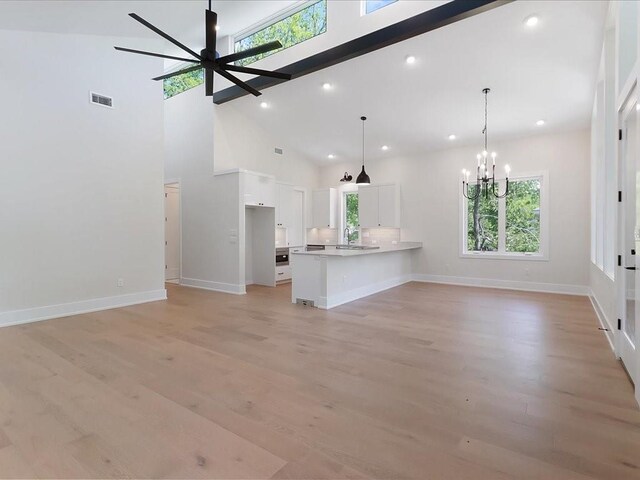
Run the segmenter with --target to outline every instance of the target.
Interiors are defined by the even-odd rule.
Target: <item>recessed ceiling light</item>
[[[455,140],[457,138],[455,134],[450,134],[448,137],[449,140]]]
[[[385,151],[389,150],[389,146],[385,145],[384,145],[380,148],[384,151]]]
[[[410,55],[405,58],[407,64],[414,64],[416,60],[416,57],[411,55]]]
[[[636,110],[639,111],[640,111],[640,103],[637,103],[636,106]]]
[[[543,120],[538,120],[537,122],[536,120],[536,125],[539,126],[543,126],[545,123],[545,121]]]
[[[335,157],[335,155],[334,154],[330,154],[326,157],[329,159],[334,159]]]
[[[326,83],[323,83],[322,88],[325,90],[330,90],[332,88],[332,84],[328,82],[324,82]]]
[[[261,108],[265,109],[269,107],[269,104],[266,102],[261,102],[260,105]]]
[[[530,15],[524,19],[524,22],[527,27],[535,27],[538,23],[539,20],[537,16],[535,15]]]

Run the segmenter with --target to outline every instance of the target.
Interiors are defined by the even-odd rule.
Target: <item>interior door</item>
[[[165,280],[178,280],[180,277],[180,217],[179,190],[177,185],[165,185]]]
[[[619,167],[620,183],[623,195],[623,201],[620,205],[618,224],[619,228],[620,258],[618,290],[621,323],[616,342],[620,357],[632,381],[637,387],[640,370],[640,362],[637,347],[637,324],[640,317],[640,292],[637,287],[640,283],[638,275],[636,251],[640,254],[640,172],[638,142],[638,118],[640,114],[637,108],[637,89],[634,89],[628,98],[620,114],[619,124],[621,132],[621,138],[619,142]]]

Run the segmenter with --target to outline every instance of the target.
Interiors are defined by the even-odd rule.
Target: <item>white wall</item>
[[[282,138],[275,139],[266,134],[253,120],[238,113],[232,105],[215,106],[210,97],[205,97],[202,85],[164,101],[165,115],[165,175],[168,181],[179,181],[181,185],[182,207],[182,284],[237,293],[245,291],[240,270],[240,258],[244,255],[237,240],[233,241],[231,232],[242,230],[239,222],[244,218],[244,205],[240,205],[240,194],[237,186],[224,175],[214,177],[214,172],[238,168],[274,175],[280,181],[311,189],[317,184],[318,168],[305,157],[287,147],[285,131]],[[275,146],[284,149],[284,155],[274,154]],[[268,113],[259,109],[256,115]]]
[[[460,218],[459,187],[461,169],[475,165],[475,157],[479,146],[453,148],[439,152],[427,153],[419,158],[396,158],[367,164],[367,170],[373,181],[382,183],[395,182],[401,185],[402,229],[402,240],[415,240],[425,242],[416,271],[426,275],[469,281],[475,277],[495,282],[524,282],[533,288],[546,288],[558,290],[586,292],[589,281],[589,172],[590,139],[588,131],[571,132],[541,135],[491,145],[491,149],[497,151],[501,162],[511,164],[513,174],[546,170],[549,174],[549,199],[550,203],[549,240],[550,249],[548,261],[498,260],[459,257]],[[355,175],[358,165],[354,163],[334,165],[321,169],[320,185],[325,186],[337,186],[345,170]]]
[[[2,168],[0,179],[0,252],[0,323],[12,323],[164,297],[163,155],[162,87],[149,79],[163,70],[162,61],[148,57],[132,57],[116,52],[113,44],[127,44],[127,39],[93,36],[7,31],[0,31],[0,161]],[[89,104],[89,90],[115,97],[114,110]],[[124,287],[117,287],[117,278],[124,279]],[[156,48],[156,43],[149,41],[148,48]]]

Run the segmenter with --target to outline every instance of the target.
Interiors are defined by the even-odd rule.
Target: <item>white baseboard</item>
[[[166,290],[158,290],[85,300],[56,305],[52,305],[14,311],[0,312],[0,327],[29,323],[39,321],[88,313],[155,301],[166,300],[167,297]]]
[[[589,297],[600,324],[612,350],[615,355],[614,332],[614,327],[610,320],[608,319],[595,295],[593,291],[590,291]]]
[[[412,281],[412,275],[407,274],[370,285],[346,291],[332,296],[328,299],[325,297],[320,297],[316,306],[321,309],[330,309],[358,299],[372,295],[380,292]]]
[[[456,285],[516,290],[537,292],[589,296],[590,290],[588,286],[543,283],[489,279],[484,278],[462,277],[447,276],[426,274],[414,274],[413,281]]]
[[[180,278],[180,285],[183,286],[219,292],[241,295],[246,294],[246,286],[244,285],[216,282],[204,280],[188,278]]]

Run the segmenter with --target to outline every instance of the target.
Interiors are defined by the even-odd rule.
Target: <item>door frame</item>
[[[179,277],[178,282],[180,285],[182,280],[183,266],[183,225],[182,221],[183,215],[182,188],[180,178],[176,179],[165,179],[163,186],[163,200],[166,187],[172,185],[177,185],[178,190],[179,212],[178,226],[179,230]],[[166,226],[165,224],[164,233],[164,242],[163,246],[166,247]],[[163,201],[163,208],[164,216],[166,219],[166,212],[165,208],[166,202]],[[163,271],[164,273],[163,278],[163,282],[166,282],[166,273],[164,268]],[[165,257],[162,263],[166,265],[166,248],[165,249]]]
[[[628,205],[627,194],[629,182],[626,176],[626,158],[624,121],[630,115],[638,115],[636,106],[640,100],[640,87],[636,79],[625,91],[626,95],[617,110],[617,130],[622,132],[622,137],[618,138],[616,151],[618,175],[618,190],[622,192],[622,201],[618,202],[616,228],[617,241],[616,242],[619,259],[618,271],[615,277],[616,289],[616,299],[619,323],[618,327],[615,333],[615,345],[616,355],[621,361],[635,388],[635,398],[640,404],[640,350],[639,346],[640,322],[640,276],[639,271],[635,271],[634,291],[635,309],[634,313],[635,327],[635,345],[630,341],[625,332],[625,324],[627,320],[627,286],[626,275],[627,243],[625,225],[627,220],[626,209]],[[640,126],[636,120],[636,131],[637,151],[640,145]],[[639,267],[638,256],[633,256],[633,266]],[[636,178],[637,180],[640,170],[636,159]],[[636,211],[636,228],[638,228],[637,215]],[[634,184],[638,196],[636,180]],[[639,155],[640,151],[635,152]]]

